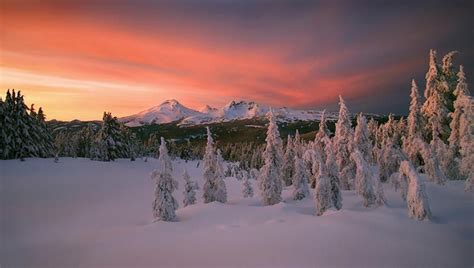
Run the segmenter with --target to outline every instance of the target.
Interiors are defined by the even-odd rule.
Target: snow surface
[[[265,116],[269,110],[269,106],[259,104],[254,102],[240,101],[232,101],[220,109],[211,107],[207,105],[199,111],[188,108],[175,100],[167,100],[161,104],[136,114],[118,119],[130,127],[135,127],[147,124],[159,124],[180,121],[179,125],[196,125],[206,123],[225,122],[235,120],[250,119]],[[279,121],[285,122],[298,121],[309,121],[320,120],[322,112],[315,110],[297,110],[284,107],[282,108],[274,108],[274,113]],[[328,116],[329,120],[337,120],[337,114],[331,112]]]
[[[409,218],[407,208],[399,194],[384,183],[388,207],[364,208],[362,199],[353,191],[343,191],[343,208],[339,211],[330,210],[320,217],[315,216],[315,207],[312,197],[297,202],[291,199],[292,187],[286,187],[283,192],[283,202],[272,206],[261,206],[256,182],[252,180],[255,192],[254,198],[242,198],[242,183],[234,178],[227,178],[228,204],[214,203],[202,204],[202,169],[196,167],[197,162],[173,161],[173,175],[180,185],[174,195],[181,207],[176,211],[179,222],[153,222],[152,209],[154,182],[150,180],[150,174],[158,165],[157,160],[151,159],[147,162],[121,159],[114,162],[99,162],[86,159],[60,158],[57,164],[51,159],[28,159],[24,162],[13,160],[0,161],[0,200],[1,208],[0,267],[34,266],[63,267],[230,267],[339,267],[343,266],[368,267],[418,266],[431,267],[471,267],[474,263],[473,251],[474,231],[474,195],[463,192],[463,181],[449,181],[444,187],[425,182],[434,221],[417,221]],[[197,192],[197,204],[183,208],[182,195],[184,184],[182,173],[185,166],[192,179],[199,183],[200,188]]]

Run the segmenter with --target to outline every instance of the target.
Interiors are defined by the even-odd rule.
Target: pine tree
[[[286,186],[288,186],[292,184],[292,180],[295,170],[295,165],[294,161],[296,153],[295,150],[293,143],[293,140],[289,134],[288,136],[286,150],[284,155],[283,162],[283,166],[282,170],[283,180]]]
[[[372,156],[372,143],[371,145],[369,130],[368,130],[366,118],[360,113],[357,118],[357,125],[355,129],[354,136],[354,145],[357,150],[361,153],[365,161],[369,162],[369,163],[373,161]]]
[[[192,181],[191,180],[189,175],[186,169],[184,169],[183,174],[183,180],[185,181],[185,185],[183,193],[183,205],[184,207],[195,204],[196,200],[196,195],[195,191],[199,188],[196,182]]]
[[[357,193],[361,195],[364,199],[364,206],[367,207],[375,203],[376,197],[373,186],[373,171],[369,165],[364,159],[361,153],[357,150],[351,154],[351,158],[353,159],[356,164],[357,168],[355,186]]]
[[[176,200],[172,194],[178,186],[177,182],[173,178],[171,174],[172,172],[172,165],[165,142],[163,138],[161,138],[160,152],[160,156],[158,160],[160,166],[158,170],[153,170],[151,177],[156,182],[155,191],[155,198],[153,202],[153,214],[155,219],[165,221],[174,221],[176,218],[175,211],[179,206]]]
[[[226,185],[224,179],[225,178],[224,171],[224,161],[221,154],[221,152],[218,148],[217,153],[216,161],[217,159],[216,166],[216,170],[215,185],[217,186],[215,194],[216,201],[223,203],[227,203],[227,194]]]
[[[282,178],[281,169],[283,160],[282,157],[282,146],[276,122],[271,109],[268,114],[269,123],[266,140],[266,146],[264,154],[264,165],[261,170],[261,173],[259,177],[259,186],[261,193],[262,203],[265,205],[273,205],[278,203],[281,201],[282,183]]]
[[[413,164],[417,166],[421,165],[418,151],[414,147],[413,143],[416,138],[422,138],[423,129],[422,128],[424,120],[421,111],[421,99],[419,93],[418,88],[414,79],[412,81],[411,95],[410,93],[411,100],[410,103],[408,119],[407,120],[408,128],[408,132],[406,137],[403,143],[403,150]]]
[[[293,176],[293,199],[295,200],[299,200],[303,199],[309,195],[308,180],[308,175],[302,159],[297,155],[296,155],[294,160],[295,166],[295,172]]]
[[[327,173],[330,183],[330,187],[331,191],[330,198],[333,208],[334,207],[338,210],[342,208],[342,196],[340,190],[340,181],[338,175],[339,175],[337,165],[335,159],[334,147],[332,141],[328,138],[324,139],[326,151],[326,159],[325,166],[326,164]]]
[[[242,189],[242,193],[244,198],[253,197],[254,193],[252,186],[252,185],[249,179],[249,174],[248,176],[247,172],[243,172],[243,178]]]
[[[317,151],[323,158],[323,162],[324,161],[326,160],[325,153],[325,146],[324,140],[329,137],[329,132],[327,128],[326,121],[326,111],[325,109],[322,113],[318,131],[315,137],[313,149]]]
[[[336,158],[336,162],[338,166],[339,172],[339,176],[342,188],[346,190],[353,188],[354,173],[352,160],[351,162],[350,157],[353,136],[349,112],[342,97],[339,96],[340,101],[339,104],[340,105],[338,121],[337,121],[335,134],[334,139],[334,143]]]
[[[414,219],[421,220],[431,217],[431,211],[429,206],[428,199],[426,193],[424,184],[422,180],[417,173],[413,166],[407,161],[403,161],[400,166],[400,174],[405,177],[408,182],[407,197],[406,195],[407,201],[409,216]]]
[[[319,216],[323,215],[324,212],[331,207],[332,200],[331,197],[331,185],[330,181],[326,167],[326,164],[320,159],[319,169],[317,182],[315,190],[316,215]]]
[[[220,153],[216,152],[216,151],[212,137],[209,127],[207,127],[207,142],[206,149],[204,157],[204,172],[203,176],[205,181],[203,188],[203,195],[204,203],[207,203],[215,201],[225,203],[227,198],[226,195],[226,188],[225,183],[223,179],[224,175]]]
[[[446,141],[450,134],[449,123],[450,121],[449,114],[452,110],[453,102],[454,98],[453,93],[454,89],[450,89],[450,83],[447,79],[451,75],[443,73],[443,68],[439,67],[436,61],[436,51],[430,49],[430,60],[428,73],[426,75],[426,83],[425,96],[426,100],[422,108],[422,112],[427,120],[426,129],[427,135],[424,136],[430,138],[429,132],[433,129],[433,124],[436,124],[435,128],[438,129],[439,135],[443,142]],[[445,68],[450,69],[452,64],[452,54],[450,53],[443,59]]]
[[[123,141],[119,123],[117,122],[117,118],[112,116],[112,114],[104,112],[103,119],[100,130],[98,131],[94,145],[96,146],[96,151],[97,153],[94,157],[94,159],[102,161],[112,161],[120,157],[126,157],[126,146]]]
[[[302,157],[303,151],[303,145],[298,129],[297,129],[295,133],[294,142],[293,140],[294,151],[297,156]]]

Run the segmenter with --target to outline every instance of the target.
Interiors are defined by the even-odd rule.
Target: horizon
[[[331,3],[308,1],[286,2],[225,2],[203,1],[198,4],[192,1],[167,2],[133,1],[69,1],[65,2],[24,0],[20,1],[7,0],[2,3],[1,44],[2,52],[0,70],[2,77],[0,84],[5,93],[8,88],[22,91],[27,104],[43,108],[48,120],[100,120],[103,112],[107,111],[118,117],[129,116],[158,105],[167,99],[176,99],[186,107],[197,110],[207,105],[219,108],[233,100],[243,100],[276,107],[287,107],[300,110],[337,110],[338,95],[342,95],[346,101],[351,113],[397,114],[407,115],[411,78],[415,79],[422,93],[425,89],[424,76],[428,69],[428,55],[431,48],[438,51],[438,63],[448,51],[456,50],[455,65],[464,65],[468,84],[473,74],[474,56],[470,25],[471,1],[460,1],[445,3],[441,1],[384,3],[365,2],[356,4],[348,2]]]

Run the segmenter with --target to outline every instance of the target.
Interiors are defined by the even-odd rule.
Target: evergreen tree
[[[196,182],[192,181],[191,180],[189,175],[186,169],[184,169],[183,176],[183,180],[185,181],[185,185],[183,193],[183,205],[184,207],[195,204],[196,200],[196,195],[195,191],[199,188]]]
[[[418,138],[422,138],[423,128],[422,130],[424,120],[421,111],[421,99],[419,93],[418,88],[414,79],[413,78],[410,98],[411,98],[408,117],[407,121],[408,127],[408,132],[406,137],[403,143],[403,150],[413,164],[417,166],[421,165],[418,152],[413,144],[414,140]]]
[[[443,61],[444,61],[444,68],[441,68],[436,61],[436,51],[430,49],[430,56],[429,69],[426,75],[426,81],[425,96],[426,100],[422,108],[422,112],[427,120],[426,131],[428,133],[433,130],[433,125],[437,129],[443,142],[446,141],[450,134],[449,123],[450,121],[449,114],[452,110],[454,96],[453,94],[454,88],[450,88],[450,84],[449,80],[450,74],[443,73],[443,69],[449,70],[452,65],[452,57],[453,53],[448,54]],[[429,140],[431,139],[429,135],[425,135]]]
[[[294,142],[293,140],[294,150],[295,154],[299,156],[300,157],[302,157],[303,151],[303,145],[298,129],[297,129],[295,133]]]
[[[325,211],[331,207],[332,200],[331,199],[331,186],[330,181],[326,167],[326,164],[320,159],[319,169],[317,182],[315,190],[316,213],[317,216],[322,216]]]
[[[363,197],[364,201],[364,206],[367,207],[375,203],[376,197],[373,185],[373,172],[370,166],[365,160],[360,152],[357,150],[351,154],[351,158],[353,159],[356,164],[357,168],[355,186],[356,192]]]
[[[123,142],[119,124],[116,117],[113,117],[111,113],[104,112],[103,119],[100,130],[98,131],[97,136],[95,141],[95,145],[97,149],[97,153],[93,158],[102,161],[112,161],[117,158],[126,156],[126,146]]]
[[[327,128],[326,121],[326,111],[325,109],[322,113],[318,131],[315,137],[313,149],[317,151],[323,158],[323,161],[327,160],[326,159],[325,148],[324,144],[325,146],[324,140],[329,137],[329,132]]]
[[[283,176],[283,180],[286,186],[288,186],[292,184],[292,180],[295,170],[295,163],[294,161],[296,153],[295,150],[293,143],[293,140],[290,135],[288,135],[287,144],[285,154],[283,160],[283,166],[282,170]]]
[[[264,154],[264,165],[261,170],[261,173],[259,177],[259,186],[261,193],[262,203],[265,205],[273,205],[278,203],[281,201],[282,183],[282,178],[281,169],[283,160],[282,157],[282,146],[276,122],[271,109],[268,115],[269,123],[266,140],[266,146]]]
[[[414,219],[421,220],[431,217],[431,211],[429,206],[428,199],[426,193],[424,184],[422,180],[417,173],[413,166],[407,161],[403,161],[400,166],[400,174],[405,177],[408,182],[407,197],[406,195],[407,201],[409,216]]]
[[[177,187],[178,187],[178,183],[174,180],[171,174],[172,172],[172,165],[171,160],[169,156],[165,141],[162,137],[161,139],[160,152],[160,156],[158,160],[160,166],[158,170],[153,170],[151,177],[156,182],[155,191],[155,198],[153,202],[153,214],[155,219],[165,221],[174,221],[176,218],[175,211],[179,206],[172,194]]]
[[[336,157],[336,162],[338,166],[339,172],[339,176],[341,184],[342,189],[348,190],[352,188],[353,181],[355,176],[353,168],[353,163],[351,163],[350,156],[353,137],[349,112],[342,97],[339,96],[340,101],[339,104],[340,105],[338,121],[337,121],[335,134],[334,139],[334,145]]]
[[[326,161],[325,163],[330,184],[330,191],[331,189],[330,199],[332,206],[339,210],[342,208],[342,196],[340,190],[340,183],[338,169],[335,159],[334,147],[332,141],[328,138],[324,139],[326,151]]]
[[[308,175],[302,159],[297,155],[296,155],[294,160],[295,166],[295,172],[293,176],[293,199],[295,200],[299,200],[303,199],[309,195],[308,180]]]
[[[207,142],[206,149],[204,157],[204,172],[203,176],[205,181],[203,188],[203,195],[204,203],[207,203],[215,201],[225,203],[227,198],[226,195],[226,188],[223,176],[223,170],[221,156],[216,151],[212,137],[209,127],[207,127]]]
[[[357,125],[355,129],[354,136],[354,145],[357,150],[361,153],[365,161],[369,162],[369,163],[373,161],[372,158],[372,144],[371,144],[369,131],[367,126],[367,122],[365,116],[360,113],[357,118]]]

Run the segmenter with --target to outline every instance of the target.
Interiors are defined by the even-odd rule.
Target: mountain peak
[[[181,105],[181,103],[175,99],[168,99],[170,100],[166,100],[159,106],[167,105],[174,106]]]

